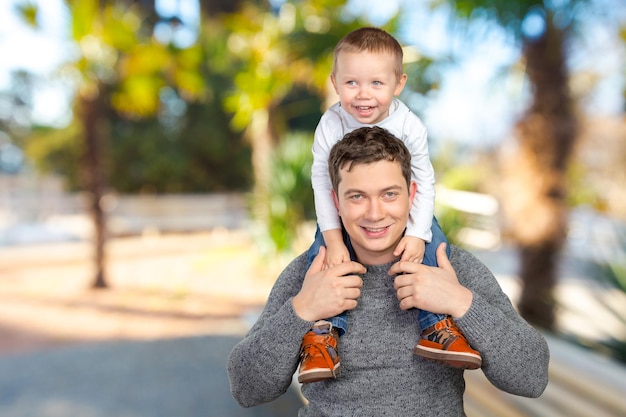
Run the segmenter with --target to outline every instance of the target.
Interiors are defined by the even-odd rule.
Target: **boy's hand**
[[[339,264],[350,261],[350,257],[349,252],[343,240],[343,237],[341,229],[329,229],[329,230],[322,232],[324,238],[326,249],[323,267],[324,270]]]
[[[323,269],[327,269],[336,265],[346,262],[350,262],[350,257],[349,252],[346,246],[342,243],[336,243],[331,245],[327,245],[326,251],[326,255],[324,260]]]
[[[394,256],[400,256],[402,253],[401,261],[405,261],[417,263],[422,263],[424,255],[425,247],[425,241],[419,238],[411,236],[404,236],[400,241],[397,246],[393,252]]]

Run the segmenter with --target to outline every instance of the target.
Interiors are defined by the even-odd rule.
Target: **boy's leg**
[[[335,378],[340,367],[340,360],[338,352],[338,341],[340,336],[344,334],[347,329],[347,313],[343,312],[337,316],[316,322],[311,330],[303,338],[300,355],[300,366],[297,380],[301,383],[315,382],[330,378]],[[307,271],[318,252],[320,247],[324,245],[323,236],[318,225],[314,242],[307,252]],[[351,259],[355,259],[354,253],[348,239],[346,243],[350,253]],[[347,236],[344,230],[344,241]]]
[[[314,240],[307,252],[307,270],[308,270],[313,261],[318,254],[321,246],[325,246],[325,244],[323,236],[318,225],[316,229]]]
[[[432,236],[431,242],[426,243],[425,247],[424,258],[422,263],[426,265],[433,266],[438,266],[436,254],[437,249],[441,243],[446,243],[446,252],[448,257],[450,256],[450,252],[449,245],[447,239],[439,225],[435,217],[434,216],[431,228]]]
[[[455,368],[468,369],[476,369],[480,367],[482,360],[479,352],[471,348],[468,342],[451,317],[426,311],[421,309],[418,316],[421,333],[420,339],[414,350],[414,354],[433,360],[444,363]],[[433,218],[432,229],[432,241],[426,244],[423,264],[430,266],[438,266],[436,259],[436,249],[442,243],[447,241],[435,218]],[[449,249],[447,245],[446,250],[449,257]]]

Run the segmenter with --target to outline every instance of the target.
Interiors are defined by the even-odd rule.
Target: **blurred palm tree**
[[[95,275],[91,286],[95,288],[106,288],[105,251],[107,236],[105,200],[107,189],[106,173],[110,116],[115,112],[129,119],[137,119],[154,115],[159,109],[159,91],[166,86],[171,86],[187,101],[201,100],[205,91],[204,81],[198,70],[202,55],[197,45],[182,49],[158,42],[153,35],[155,19],[154,1],[128,0],[66,0],[71,24],[71,37],[78,47],[79,54],[76,60],[67,64],[66,70],[77,78],[77,91],[74,103],[74,110],[82,139],[82,174],[94,225],[94,253]],[[32,25],[37,26],[37,7],[28,3],[21,9],[24,20]]]
[[[585,0],[561,2],[534,0],[435,0],[434,3],[451,5],[459,17],[473,21],[494,20],[515,36],[521,48],[525,72],[532,93],[531,104],[517,122],[514,131],[518,145],[510,160],[504,162],[505,172],[503,199],[505,212],[508,216],[510,232],[519,249],[521,261],[520,275],[523,285],[518,307],[521,314],[533,324],[552,330],[555,324],[555,303],[553,295],[561,249],[566,239],[568,221],[566,202],[566,170],[578,133],[576,107],[569,90],[570,75],[566,61],[568,56],[567,46],[586,14],[593,10],[594,2]]]

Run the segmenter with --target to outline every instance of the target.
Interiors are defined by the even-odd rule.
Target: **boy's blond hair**
[[[335,74],[338,56],[341,52],[358,53],[363,51],[377,53],[389,53],[395,61],[395,74],[398,80],[402,77],[403,71],[403,51],[401,46],[395,38],[385,31],[379,28],[371,27],[365,27],[353,31],[344,36],[337,44],[334,50],[334,60],[332,73]]]

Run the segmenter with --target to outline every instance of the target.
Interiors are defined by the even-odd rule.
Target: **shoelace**
[[[445,327],[445,328],[438,330],[434,332],[426,338],[429,340],[443,345],[451,338],[457,338],[462,337],[461,333],[456,328],[452,327]]]

